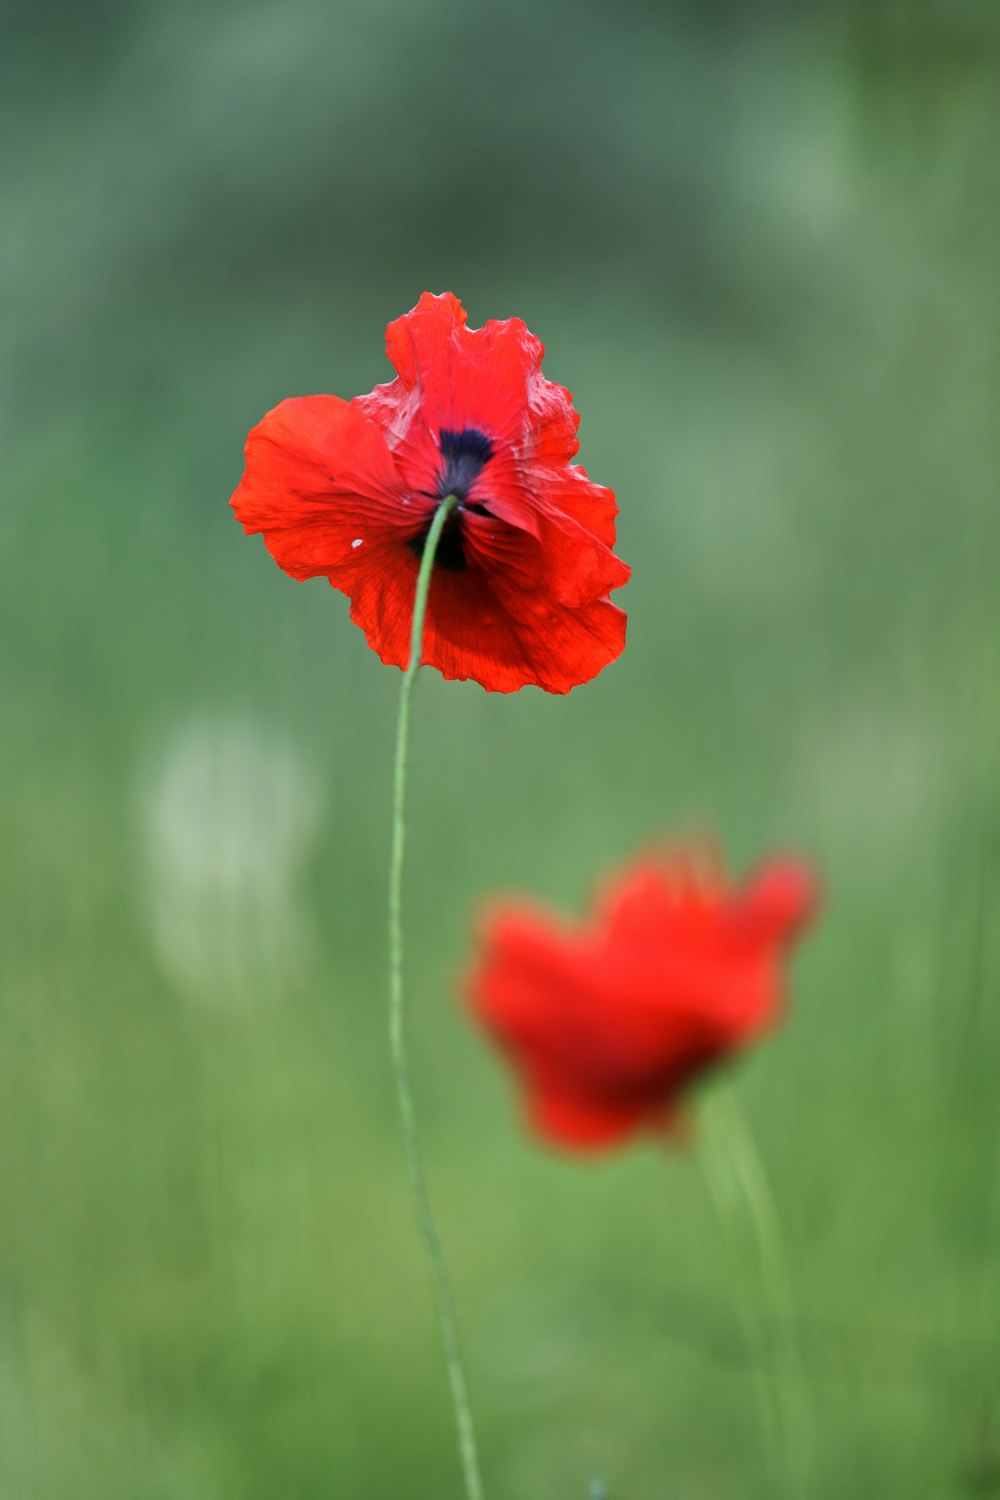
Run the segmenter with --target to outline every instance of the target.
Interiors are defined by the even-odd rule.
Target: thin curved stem
[[[764,1168],[731,1087],[724,1085],[713,1088],[706,1113],[709,1128],[702,1159],[710,1194],[735,1271],[743,1285],[746,1315],[768,1369],[757,1371],[762,1384],[762,1402],[773,1459],[781,1465],[783,1492],[799,1497],[815,1494],[821,1487],[815,1464],[811,1418],[805,1398],[804,1380],[795,1333],[794,1302],[780,1221]],[[760,1290],[756,1297],[747,1286],[746,1252],[739,1245],[748,1235],[753,1244]],[[743,1233],[738,1220],[744,1216]]]
[[[467,1385],[459,1348],[455,1312],[446,1262],[431,1204],[416,1130],[415,1113],[406,1051],[401,904],[405,841],[405,809],[406,775],[412,689],[421,663],[425,615],[435,555],[443,528],[459,501],[451,494],[439,504],[426,538],[415,593],[409,659],[401,689],[394,760],[392,838],[389,892],[389,932],[390,1046],[412,1195],[419,1227],[429,1256],[438,1317],[456,1425],[467,1500],[484,1500]]]

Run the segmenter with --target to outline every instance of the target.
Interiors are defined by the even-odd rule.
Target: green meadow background
[[[432,1186],[453,1271],[490,1500],[585,1500],[600,1479],[610,1500],[985,1500],[1000,1495],[1000,509],[1000,13],[990,0],[862,0],[827,3],[341,0],[62,3],[4,7],[1,64],[0,380],[2,693],[0,855],[0,1497],[4,1500],[445,1500],[461,1488],[426,1269],[411,1218],[387,1057],[384,925],[391,745],[400,674],[380,665],[327,584],[289,581],[228,512],[247,429],[281,397],[324,390],[350,396],[389,378],[383,327],[427,289],[457,291],[475,323],[517,313],[546,341],[546,374],[571,388],[583,417],[581,461],[618,494],[630,640],[621,661],[568,697],[494,696],[426,674],[416,690],[406,917],[415,1081]],[[463,1018],[457,992],[476,902],[495,890],[525,890],[577,911],[598,875],[653,835],[715,827],[737,871],[778,846],[808,850],[825,872],[827,910],[797,958],[788,1024],[731,1076],[777,1204],[789,1286],[766,1295],[738,1193],[719,1224],[709,1186],[725,1185],[725,1148],[709,1121],[686,1152],[646,1146],[587,1163],[544,1154],[522,1133],[508,1079]]]

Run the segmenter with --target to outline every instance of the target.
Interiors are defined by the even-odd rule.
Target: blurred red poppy
[[[591,482],[574,458],[578,420],[569,392],[540,375],[543,346],[519,319],[488,322],[478,331],[467,328],[465,311],[455,296],[423,294],[416,308],[388,326],[386,348],[399,378],[349,402],[328,394],[284,400],[248,434],[245,473],[230,503],[247,533],[261,532],[274,560],[297,580],[321,575],[352,599],[351,615],[384,663],[406,667],[419,560],[436,507],[450,494],[460,501],[441,535],[431,584],[422,659],[450,679],[474,679],[491,691],[509,692],[531,683],[559,694],[591,678],[620,654],[625,641],[625,615],[607,596],[629,578],[629,568],[614,555],[616,503],[612,491]]]
[[[641,1130],[661,1132],[679,1123],[678,1098],[695,1077],[742,1049],[778,1018],[782,1001],[782,970],[790,943],[816,911],[818,882],[808,865],[786,857],[767,861],[743,886],[733,888],[703,850],[644,854],[613,876],[599,893],[590,921],[567,923],[526,902],[496,903],[486,910],[481,925],[479,958],[466,983],[472,1012],[508,1056],[524,1087],[530,1120],[539,1135],[566,1148],[588,1149],[613,1145]]]

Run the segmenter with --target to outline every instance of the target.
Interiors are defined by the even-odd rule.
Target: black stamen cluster
[[[437,499],[442,500],[451,494],[458,498],[459,504],[448,518],[439,538],[434,564],[452,572],[463,571],[466,565],[461,520],[462,510],[478,514],[489,514],[486,506],[468,501],[467,496],[479,474],[494,452],[491,440],[477,428],[466,428],[459,431],[442,429],[439,434],[442,463],[437,488]],[[411,550],[422,557],[429,528],[429,522],[427,528],[409,543]]]

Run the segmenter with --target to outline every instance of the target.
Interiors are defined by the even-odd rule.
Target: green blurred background
[[[997,398],[1000,387],[1000,13],[992,0],[851,0],[823,5],[573,0],[178,3],[63,2],[3,13],[2,439],[3,681],[0,1002],[0,1495],[5,1500],[289,1500],[458,1496],[460,1482],[424,1263],[411,1221],[385,1046],[384,920],[391,740],[400,675],[379,665],[327,585],[291,583],[229,514],[246,429],[282,397],[322,390],[350,396],[389,378],[382,331],[426,289],[457,291],[475,323],[517,313],[547,342],[546,373],[574,390],[587,469],[619,494],[631,639],[619,663],[563,700],[421,679],[416,706],[407,909],[415,1076],[432,1182],[454,1273],[491,1500],[584,1500],[596,1475],[614,1500],[1000,1496],[1000,1016]],[[738,869],[783,844],[812,850],[827,874],[828,912],[797,961],[791,1024],[738,1070],[734,1087],[772,1182],[791,1274],[790,1309],[761,1306],[738,1207],[732,1263],[701,1171],[715,1143],[672,1156],[649,1146],[585,1165],[544,1155],[520,1133],[506,1078],[462,1018],[455,994],[478,898],[511,887],[578,909],[596,875],[652,834],[714,825]],[[798,1418],[799,1476],[769,1446],[761,1413],[773,1380]]]

